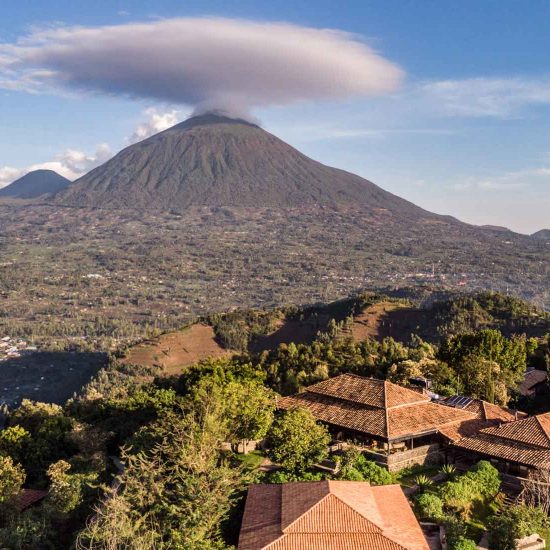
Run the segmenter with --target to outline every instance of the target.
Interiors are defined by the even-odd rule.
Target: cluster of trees
[[[466,473],[459,476],[451,470],[447,470],[448,480],[437,487],[427,484],[415,498],[415,505],[418,516],[421,518],[446,523],[448,540],[450,550],[461,550],[476,549],[476,542],[468,537],[468,522],[471,518],[474,507],[479,506],[488,507],[498,494],[500,486],[500,478],[497,470],[488,461],[480,461]]]
[[[443,395],[463,394],[504,405],[517,397],[517,388],[522,379],[530,357],[540,352],[544,345],[533,338],[527,339],[522,336],[505,337],[498,330],[487,329],[474,333],[462,334],[450,337],[438,347],[413,336],[409,346],[386,337],[380,342],[373,340],[356,342],[349,338],[326,338],[326,333],[310,344],[282,344],[276,349],[255,354],[245,353],[234,357],[229,361],[236,366],[256,369],[264,373],[266,384],[279,393],[285,395],[295,393],[305,386],[336,375],[347,372],[389,380],[401,384],[408,384],[413,377],[425,377],[432,381],[434,391]]]

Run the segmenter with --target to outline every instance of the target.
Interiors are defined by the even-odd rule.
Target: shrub
[[[419,474],[421,475],[417,475],[414,479],[415,484],[416,484],[422,492],[433,485],[433,481],[427,476],[423,474]]]
[[[498,470],[487,461],[481,460],[464,476],[470,478],[477,489],[480,495],[484,498],[492,497],[498,493],[500,486],[500,479]]]
[[[473,540],[465,538],[461,536],[457,539],[448,545],[449,550],[477,550],[477,544]]]
[[[541,508],[531,507],[521,505],[506,508],[501,515],[494,518],[491,523],[489,535],[489,548],[493,550],[515,550],[515,545],[514,540],[520,538],[533,534],[548,525],[548,518]]]
[[[422,493],[415,498],[415,504],[417,512],[420,518],[431,520],[437,520],[444,517],[443,508],[443,502],[437,495],[429,493]]]
[[[445,478],[445,480],[452,480],[456,475],[456,467],[452,464],[445,464],[441,467],[440,472]]]

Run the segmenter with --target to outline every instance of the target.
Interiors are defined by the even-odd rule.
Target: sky
[[[295,0],[245,1],[124,0],[2,0],[0,7],[0,187],[33,168],[48,167],[74,179],[122,149],[195,113],[215,108],[252,119],[316,160],[354,172],[429,210],[454,216],[469,223],[505,226],[526,234],[550,226],[550,9],[548,1],[484,0],[307,1]]]

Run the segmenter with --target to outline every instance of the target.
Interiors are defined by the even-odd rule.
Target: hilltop
[[[0,197],[5,197],[21,199],[32,199],[53,194],[66,188],[71,182],[66,178],[54,171],[41,169],[30,172],[6,186],[0,189]]]

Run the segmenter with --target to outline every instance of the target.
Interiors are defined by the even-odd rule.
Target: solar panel
[[[472,398],[464,396],[456,395],[451,397],[446,400],[446,404],[453,407],[462,409],[469,405],[473,400]]]

